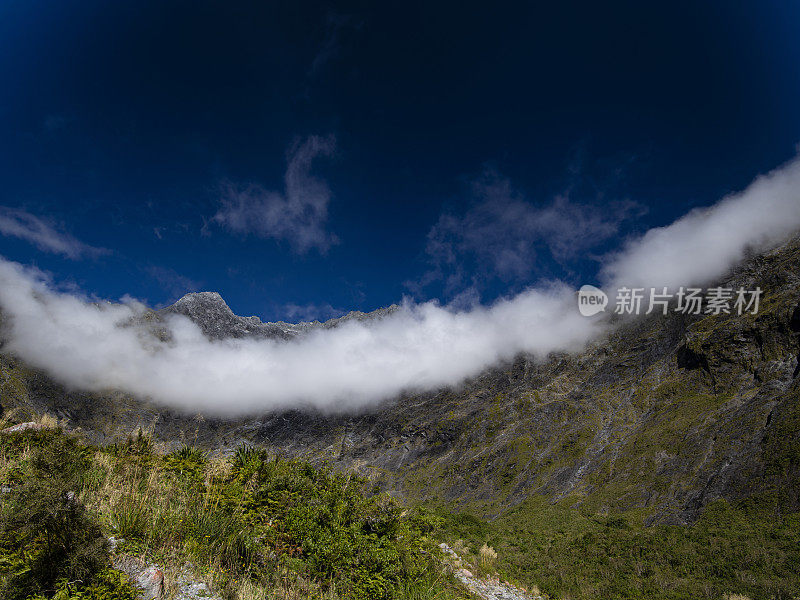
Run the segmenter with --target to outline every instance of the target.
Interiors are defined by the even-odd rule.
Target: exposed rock
[[[462,567],[463,561],[447,544],[442,543],[439,546],[445,554],[444,563],[452,569],[455,576],[471,593],[483,600],[545,600],[539,593],[531,594],[526,590],[517,587],[494,576],[476,577],[469,569]]]
[[[162,315],[175,314],[180,314],[189,318],[200,327],[204,334],[211,339],[218,340],[229,338],[236,338],[249,337],[289,340],[294,335],[288,330],[271,323],[262,323],[258,317],[242,317],[235,315],[219,294],[215,292],[200,292],[185,295],[174,304],[160,311]]]
[[[141,595],[142,600],[160,600],[166,597],[166,589],[164,573],[160,566],[126,554],[116,554],[112,556],[113,567],[127,574],[132,583],[142,590]],[[188,568],[183,568],[180,572],[172,576],[177,588],[171,600],[222,600],[219,596],[212,593],[204,582],[198,580],[193,576]],[[113,547],[124,540],[115,540],[116,544],[112,542]]]
[[[322,322],[317,321],[301,322],[295,324],[283,322],[263,322],[256,316],[242,317],[235,314],[218,292],[199,292],[186,294],[172,305],[159,311],[158,315],[180,314],[186,316],[199,326],[205,335],[212,340],[249,337],[265,339],[290,340],[316,329],[327,329],[336,327],[351,321],[361,321],[377,319],[392,313],[399,308],[395,305],[367,313],[353,311],[341,317]]]
[[[161,600],[164,596],[165,590],[164,577],[164,573],[158,566],[146,562],[138,558],[127,555],[117,555],[113,557],[113,566],[117,569],[127,574],[132,583],[137,587],[141,589],[141,596],[142,600]]]
[[[536,494],[555,500],[568,498],[590,510],[647,509],[647,523],[692,521],[706,504],[718,498],[735,500],[779,488],[787,509],[800,505],[800,467],[794,457],[800,455],[796,423],[800,420],[800,369],[795,317],[800,289],[800,239],[742,265],[714,286],[765,290],[757,315],[652,315],[625,323],[578,354],[555,354],[543,359],[525,355],[487,370],[456,388],[406,395],[365,414],[339,416],[289,410],[245,420],[188,417],[117,393],[89,394],[68,390],[10,356],[0,354],[0,381],[3,405],[50,413],[68,419],[98,443],[111,442],[141,426],[169,445],[196,439],[200,445],[226,452],[243,443],[267,446],[276,452],[359,470],[389,492],[496,515]],[[246,326],[258,329],[260,321],[236,317],[216,294],[178,302],[199,324],[217,314],[226,326],[205,325],[207,335],[246,334]],[[353,319],[381,317],[360,313],[323,324],[276,325],[286,338],[321,327],[334,327]]]
[[[164,575],[162,570],[154,566],[148,568],[141,574],[137,580],[138,585],[144,590],[144,596],[145,600],[155,599],[160,600],[164,595]]]
[[[108,538],[110,551],[115,552],[117,548],[117,546],[125,541],[125,540],[121,538],[117,538],[114,536],[112,536]]]
[[[6,433],[4,434],[13,433],[26,431],[33,430],[41,430],[46,429],[46,426],[42,424],[34,422],[24,422],[4,429],[0,431],[0,433]]]
[[[456,577],[463,583],[468,590],[483,600],[545,600],[541,595],[532,595],[527,592],[508,583],[499,580],[495,578],[477,578],[472,576],[468,571],[463,570],[456,573]]]
[[[211,593],[205,583],[194,580],[189,576],[184,573],[178,578],[178,590],[173,600],[222,600],[219,596]]]

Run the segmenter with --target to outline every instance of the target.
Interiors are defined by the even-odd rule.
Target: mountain
[[[174,314],[186,316],[199,326],[204,335],[213,341],[229,338],[244,338],[290,340],[316,329],[329,329],[352,320],[359,321],[377,319],[392,313],[397,309],[396,305],[366,313],[358,311],[352,311],[343,316],[323,322],[315,321],[292,324],[280,321],[263,323],[257,316],[243,317],[237,316],[218,293],[214,292],[188,293],[172,305],[157,312],[158,317]]]
[[[269,447],[281,453],[358,470],[394,494],[495,516],[534,496],[602,512],[640,509],[647,523],[686,523],[695,520],[703,507],[718,498],[736,500],[768,494],[776,499],[776,511],[800,510],[800,303],[800,241],[799,237],[770,252],[754,256],[717,282],[724,287],[764,290],[758,314],[686,315],[674,312],[618,321],[610,333],[578,354],[554,354],[542,362],[524,354],[480,374],[456,388],[405,395],[365,413],[335,416],[305,411],[272,413],[249,419],[226,420],[200,415],[186,416],[117,392],[90,394],[66,389],[8,354],[0,353],[0,404],[6,409],[51,413],[84,430],[97,443],[108,443],[142,426],[171,447],[189,442],[228,452],[243,443]],[[191,318],[210,339],[250,336],[286,340],[351,319],[378,319],[395,309],[353,314],[324,323],[263,323],[256,317],[237,317],[217,293],[189,294],[151,317],[156,324],[172,312]]]

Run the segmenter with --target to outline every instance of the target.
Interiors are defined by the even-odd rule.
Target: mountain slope
[[[701,508],[716,498],[738,499],[768,494],[779,511],[797,511],[800,473],[800,384],[798,363],[800,324],[800,242],[796,239],[776,250],[750,259],[721,282],[728,287],[765,290],[758,315],[655,315],[619,324],[609,335],[577,355],[555,355],[540,363],[527,356],[486,371],[458,388],[401,397],[367,414],[340,416],[294,412],[267,414],[255,419],[230,421],[178,414],[115,392],[91,395],[68,390],[9,356],[0,354],[0,405],[53,413],[88,431],[98,443],[117,438],[142,425],[173,446],[187,441],[225,450],[246,442],[360,471],[396,493],[420,500],[468,508],[495,516],[535,495],[598,511],[640,509],[648,523],[693,521]],[[294,327],[234,316],[217,294],[186,297],[168,309],[195,319],[209,336],[252,335],[286,338],[301,334],[309,327],[335,326],[335,322]]]

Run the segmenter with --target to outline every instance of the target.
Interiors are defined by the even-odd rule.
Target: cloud
[[[403,390],[422,390],[452,384],[500,359],[509,359],[522,349],[543,356],[555,347],[573,349],[580,347],[592,326],[565,300],[571,296],[567,289],[533,290],[488,308],[478,308],[468,312],[454,312],[433,303],[407,304],[391,316],[368,324],[352,322],[331,330],[318,331],[292,342],[239,339],[211,342],[185,317],[173,315],[168,322],[173,340],[164,343],[137,326],[123,326],[139,316],[144,307],[137,304],[92,304],[72,295],[55,293],[36,277],[18,265],[3,261],[0,265],[0,305],[11,318],[6,349],[71,386],[91,390],[121,389],[183,410],[230,415],[263,412],[271,409],[313,407],[334,411],[356,410],[394,396]]]
[[[75,294],[56,291],[40,273],[0,259],[0,307],[6,317],[4,349],[70,386],[97,391],[120,389],[181,410],[231,416],[281,409],[313,407],[338,412],[365,409],[407,391],[433,390],[458,383],[492,365],[525,351],[540,359],[555,351],[576,351],[604,332],[602,320],[583,318],[577,309],[574,290],[560,283],[532,288],[488,306],[475,305],[464,310],[431,302],[418,304],[407,302],[389,316],[369,322],[352,321],[334,329],[319,330],[289,342],[249,339],[207,340],[193,322],[176,314],[168,318],[172,339],[166,342],[150,334],[146,327],[133,324],[145,308],[139,304],[97,304]],[[691,213],[666,227],[651,231],[610,258],[604,273],[609,286],[619,281],[642,285],[686,285],[721,276],[751,248],[763,248],[778,243],[800,227],[800,161],[795,160],[710,208]]]
[[[310,136],[290,149],[284,180],[284,193],[268,190],[255,182],[244,186],[228,182],[223,187],[220,208],[210,221],[235,233],[285,241],[298,253],[303,254],[314,248],[323,253],[339,240],[326,230],[326,225],[331,192],[326,182],[311,175],[312,162],[319,156],[331,156],[335,148],[335,139],[331,137]]]
[[[443,214],[427,236],[426,253],[433,267],[423,279],[423,286],[433,281],[443,280],[447,291],[456,291],[469,284],[474,289],[482,280],[498,278],[504,281],[525,281],[540,272],[543,256],[563,264],[617,235],[623,222],[641,215],[644,207],[631,201],[610,201],[599,207],[574,202],[564,193],[545,205],[535,205],[513,190],[508,180],[490,172],[473,185],[477,200],[463,215]]]
[[[649,230],[644,236],[628,243],[622,251],[609,257],[602,271],[604,280],[610,289],[622,287],[677,287],[684,285],[708,283],[741,261],[748,252],[759,251],[792,234],[800,227],[800,157],[757,179],[742,192],[729,195],[711,207],[695,209],[670,225]]]
[[[25,240],[43,251],[62,255],[73,260],[88,257],[95,257],[108,254],[109,250],[90,246],[80,241],[68,233],[58,230],[52,222],[39,217],[21,209],[0,206],[0,234]]]

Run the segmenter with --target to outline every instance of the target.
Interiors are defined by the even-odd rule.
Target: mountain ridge
[[[292,323],[282,321],[270,322],[262,322],[258,316],[243,317],[235,314],[218,292],[206,291],[188,293],[171,305],[155,312],[161,316],[179,314],[187,317],[194,322],[210,340],[250,337],[257,339],[268,339],[291,340],[317,329],[329,329],[351,321],[362,321],[382,318],[396,311],[399,307],[395,304],[366,313],[359,311],[352,311],[342,316],[324,321],[303,321]]]
[[[68,390],[10,356],[0,353],[0,404],[8,408],[55,413],[103,444],[117,440],[139,427],[151,430],[156,438],[173,447],[189,442],[226,453],[243,444],[262,446],[278,452],[361,472],[391,493],[495,516],[533,496],[598,511],[643,510],[647,523],[690,523],[708,503],[720,498],[737,501],[756,495],[771,494],[780,510],[797,510],[800,475],[800,366],[800,240],[795,239],[778,249],[753,257],[718,282],[726,286],[765,289],[758,315],[651,315],[619,324],[606,338],[593,342],[580,354],[554,354],[544,361],[525,355],[488,369],[458,386],[425,393],[407,394],[364,413],[329,415],[316,411],[278,411],[247,419],[226,420],[200,415],[186,416],[117,392],[89,394]]]

